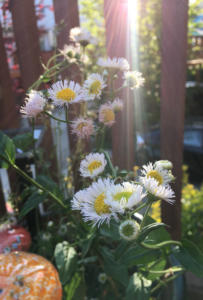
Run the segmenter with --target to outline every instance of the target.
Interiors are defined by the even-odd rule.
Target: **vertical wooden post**
[[[57,37],[57,45],[59,49],[62,49],[65,44],[69,44],[69,32],[71,28],[80,26],[79,25],[79,24],[78,1],[76,0],[54,0],[54,4],[55,18],[56,23],[61,28]]]
[[[69,33],[70,29],[79,26],[79,21],[78,0],[54,0],[55,21],[59,28],[59,31],[57,37],[57,49],[63,49],[64,45],[70,43],[69,37]],[[72,138],[69,125],[60,124],[60,128],[54,120],[51,120],[52,133],[54,142],[56,146],[57,155],[57,159],[58,169],[62,177],[63,176],[67,175],[67,166],[68,164],[66,158],[70,156],[71,150],[74,151],[75,142]],[[77,71],[77,66],[72,66],[71,70],[66,70],[62,72],[62,78],[73,79],[74,72]],[[71,105],[68,111],[68,116],[71,121],[77,114],[77,105]],[[60,111],[59,118],[65,118],[65,113]],[[76,78],[76,80],[80,81],[80,78]]]
[[[0,122],[0,129],[4,129],[15,128],[18,126],[18,119],[16,106],[15,102],[15,98],[14,94],[12,90],[12,83],[11,79],[7,62],[7,57],[4,45],[3,35],[1,25],[0,23],[0,83],[1,97]]]
[[[163,202],[162,209],[162,220],[169,225],[172,236],[175,239],[179,239],[181,235],[181,190],[182,168],[183,146],[184,120],[185,93],[187,46],[187,31],[188,9],[188,0],[163,0],[162,3],[162,63],[161,86],[161,153],[162,159],[167,159],[173,162],[174,167],[173,172],[176,179],[174,186],[176,197],[176,203],[172,206]]]
[[[120,97],[124,99],[124,110],[118,116],[115,124],[112,129],[112,142],[113,158],[114,164],[122,168],[132,169],[134,162],[134,108],[133,99],[130,99],[129,95],[129,91],[124,90],[126,91],[122,93],[121,92]],[[104,12],[106,27],[106,38],[107,52],[108,56],[113,57],[127,57],[127,53],[129,53],[129,38],[128,15],[128,0],[104,0]]]
[[[21,0],[19,4],[19,0],[11,0],[11,7],[13,26],[17,47],[17,50],[20,67],[23,87],[26,91],[30,87],[33,82],[37,80],[42,71],[42,68],[40,62],[40,51],[38,35],[38,31],[36,21],[35,9],[34,4],[34,0]]]

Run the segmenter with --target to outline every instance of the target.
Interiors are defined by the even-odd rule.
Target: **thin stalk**
[[[15,164],[8,159],[7,159],[2,155],[0,153],[0,158],[4,160],[14,168],[18,174],[20,174],[22,177],[35,186],[49,195],[54,201],[58,203],[61,207],[66,208],[66,207],[60,198],[59,198],[54,194],[48,190],[47,189],[32,178],[23,171]]]
[[[142,229],[144,225],[149,212],[152,204],[153,202],[154,201],[150,201],[146,204],[148,204],[148,207],[147,207],[145,212],[144,215],[142,222],[140,226],[140,229]]]
[[[133,215],[138,211],[139,211],[148,205],[148,202],[146,202],[144,203],[135,209],[131,214],[132,215]]]
[[[171,267],[173,268],[169,268],[165,270],[158,270],[160,271],[156,270],[158,271],[152,270],[148,270],[149,273],[154,274],[161,274],[172,273],[176,272],[185,271],[185,269],[180,267]]]
[[[172,240],[171,241],[167,241],[154,245],[152,245],[142,242],[139,244],[144,248],[153,250],[154,248],[155,250],[170,245],[175,245],[182,246],[181,242]]]
[[[44,111],[44,115],[45,114],[51,118],[57,121],[65,123],[70,123],[70,121],[64,120],[62,120],[54,116],[46,111]]]
[[[185,271],[183,271],[179,272],[179,273],[172,276],[166,279],[161,281],[151,290],[151,294],[152,294],[164,285],[164,286],[171,281],[172,281],[183,273]]]
[[[57,58],[58,57],[63,55],[60,53],[57,54],[53,55],[48,61],[46,67],[47,65],[47,69],[48,68],[51,62]]]
[[[35,120],[36,119],[32,118],[32,135],[33,151],[33,156],[35,165],[36,165],[37,159],[36,150],[35,139],[34,135],[35,127]],[[35,216],[36,228],[38,234],[40,230],[39,219],[38,210],[36,209],[34,213],[35,213]]]
[[[40,75],[37,81],[36,81],[30,86],[29,91],[34,88],[37,89],[43,81],[43,78],[49,75],[49,73],[50,73],[56,69],[60,68],[64,63],[64,62],[65,61],[61,62],[53,66],[49,69],[42,74],[44,75]]]
[[[32,140],[33,148],[33,152],[34,162],[36,159],[36,153],[35,140],[34,136],[35,124],[35,120],[36,119],[32,118]]]
[[[69,123],[68,118],[68,110],[66,104],[64,107],[65,111],[66,123]]]
[[[116,176],[116,172],[115,168],[114,168],[108,153],[107,151],[103,151],[103,153],[104,153],[107,160],[109,166],[111,170],[113,178],[117,177]]]
[[[103,149],[104,145],[105,137],[106,130],[105,125],[102,129],[101,139],[100,148],[101,149]]]

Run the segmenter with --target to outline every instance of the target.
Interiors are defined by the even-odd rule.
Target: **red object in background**
[[[22,252],[15,252],[7,254],[0,254],[0,291],[1,289],[0,298],[1,300],[5,299],[34,300],[38,299],[43,300],[61,300],[62,296],[62,289],[58,274],[54,266],[48,261],[44,258],[38,255],[30,253]]]
[[[12,227],[1,232],[0,233],[0,253],[3,253],[17,251],[22,251],[22,250],[26,251],[29,249],[31,242],[31,238],[30,234],[25,228],[16,226],[14,227]]]

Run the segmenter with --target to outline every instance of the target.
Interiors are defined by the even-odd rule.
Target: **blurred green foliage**
[[[96,1],[88,0],[78,0],[79,4],[80,18],[81,26],[87,29],[96,39],[95,45],[92,45],[92,44],[87,47],[87,51],[90,52],[91,58],[95,64],[95,69],[91,70],[92,72],[96,72],[97,70],[96,62],[99,56],[100,57],[106,56],[105,55],[106,51],[105,46],[105,25],[103,7],[103,0],[94,0]]]
[[[203,250],[203,184],[198,188],[188,182],[187,166],[183,166],[183,170],[184,174],[183,178],[182,201],[181,199],[182,205],[182,219],[181,217],[182,225],[182,237],[188,239],[193,242],[202,250]]]

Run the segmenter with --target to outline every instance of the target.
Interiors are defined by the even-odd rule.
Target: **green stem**
[[[47,65],[47,69],[49,67],[50,63],[58,57],[60,56],[64,56],[60,53],[54,55],[48,60]]]
[[[115,168],[114,168],[108,153],[107,151],[103,151],[104,154],[107,160],[109,166],[111,170],[113,178],[117,177],[116,176],[116,172]]]
[[[66,207],[60,198],[59,199],[56,195],[49,191],[47,189],[32,178],[23,171],[15,164],[8,159],[7,159],[2,155],[0,153],[0,158],[4,160],[13,167],[16,171],[18,173],[25,179],[32,184],[49,195],[53,200],[58,203],[61,207],[66,208]]]
[[[172,267],[165,270],[154,271],[156,270],[152,271],[154,270],[148,270],[149,273],[156,274],[160,274],[171,273],[176,272],[185,271],[185,269],[180,267]]]
[[[172,240],[171,241],[167,241],[154,245],[152,245],[142,242],[139,244],[144,248],[153,250],[159,249],[166,246],[171,245],[175,245],[182,246],[181,242]]]
[[[51,118],[57,121],[65,123],[70,123],[70,121],[64,120],[62,120],[54,116],[46,111],[44,111],[44,115],[45,114]]]
[[[64,62],[65,61],[61,62],[53,66],[49,69],[42,74],[44,75],[40,75],[37,81],[34,82],[30,87],[28,91],[30,91],[32,89],[37,89],[43,81],[43,78],[49,75],[49,73],[50,73],[56,69],[56,70],[61,67],[64,63]]]
[[[104,145],[105,136],[106,130],[105,126],[103,126],[102,130],[101,134],[102,132],[101,137],[100,149],[103,149]]]
[[[35,120],[36,119],[32,118],[32,137],[33,147],[33,151],[34,163],[36,159],[36,153],[35,140],[34,136],[35,124]]]
[[[142,229],[144,225],[149,212],[152,204],[154,202],[150,200],[149,200],[147,204],[148,206],[145,211],[143,219],[141,225],[140,224],[140,229]]]
[[[148,205],[148,202],[146,202],[144,203],[135,209],[131,214],[132,215],[133,215],[138,211],[139,211]]]
[[[164,285],[165,287],[167,283],[173,280],[182,274],[184,271],[183,271],[179,272],[179,273],[172,276],[164,280],[162,280],[151,290],[151,294],[152,294]]]
[[[68,110],[66,105],[64,106],[65,110],[66,123],[69,123],[68,118]]]

